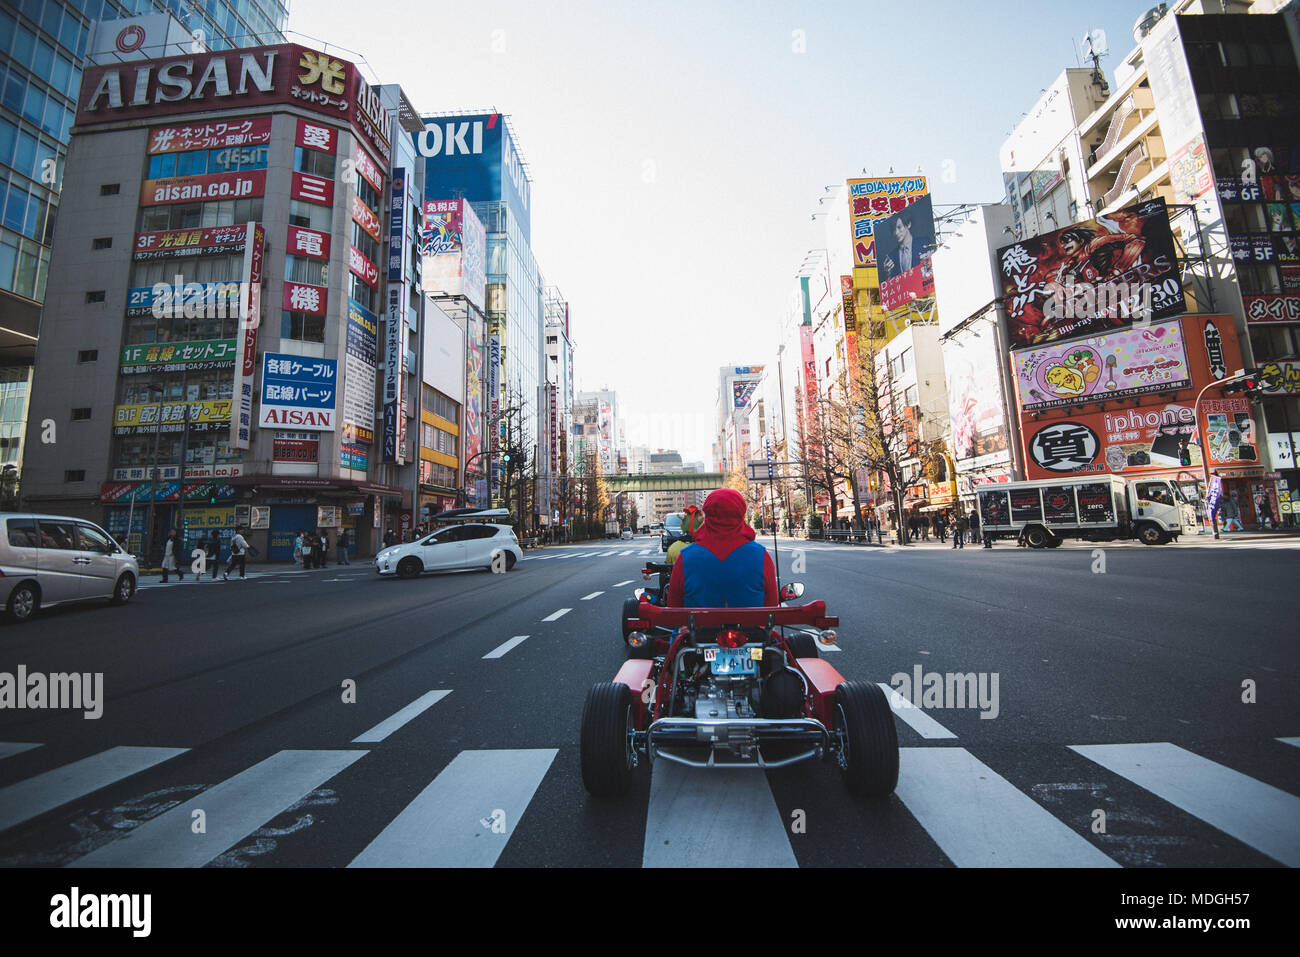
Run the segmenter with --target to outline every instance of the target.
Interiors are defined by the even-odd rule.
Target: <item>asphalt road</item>
[[[426,865],[1271,866],[1300,864],[1300,651],[1295,640],[1300,544],[1063,547],[1053,551],[864,547],[781,542],[780,569],[841,618],[839,649],[822,653],[846,677],[889,683],[895,674],[982,675],[990,698],[960,707],[896,707],[902,759],[899,789],[889,799],[851,799],[832,763],[808,763],[777,771],[695,772],[659,762],[621,801],[592,800],[581,786],[577,741],[584,696],[592,683],[610,679],[624,660],[617,615],[659,541],[643,538],[534,551],[509,574],[451,573],[411,581],[379,580],[368,565],[273,572],[246,581],[147,585],[127,607],[53,610],[27,625],[0,625],[0,672],[103,672],[103,717],[87,721],[79,711],[0,710],[0,865],[265,867]]]

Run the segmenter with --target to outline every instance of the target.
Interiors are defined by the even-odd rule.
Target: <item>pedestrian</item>
[[[220,562],[220,532],[216,529],[212,529],[206,544],[206,558],[211,567],[211,579],[215,580]]]
[[[328,565],[329,543],[328,534],[326,530],[322,529],[319,534],[320,550],[320,563],[318,567],[324,568]]]
[[[965,540],[965,536],[967,529],[967,519],[959,510],[958,515],[953,533],[953,548],[964,548]]]
[[[980,539],[979,520],[978,512],[976,508],[972,507],[969,513],[968,522],[968,526],[970,530],[970,539],[972,543],[979,543]]]
[[[249,546],[244,536],[245,526],[237,527],[231,542],[229,559],[223,580],[228,581],[231,572],[238,566],[241,580],[246,580],[246,556]]]
[[[384,547],[391,547],[397,543],[397,538],[391,526],[390,526],[385,533],[383,540]]]
[[[925,516],[920,518],[920,524],[923,540],[929,542],[930,534],[933,529],[933,516]]]
[[[178,564],[178,559],[183,562],[183,546],[181,538],[177,530],[173,527],[169,532],[164,544],[164,550],[162,562],[162,583],[167,583],[169,572],[176,572],[178,580],[184,581],[183,565]]]
[[[300,568],[305,567],[304,560],[305,532],[300,528],[297,532],[294,542],[294,548],[293,557],[295,562]]]
[[[941,542],[947,542],[946,529],[946,525],[943,512],[936,512],[934,515],[935,530],[938,537]]]
[[[1271,530],[1274,525],[1273,515],[1270,501],[1267,495],[1261,496],[1259,511],[1261,518],[1261,525]]]
[[[917,515],[914,512],[908,519],[908,527],[913,541],[917,540],[919,535],[919,520]]]
[[[348,554],[349,544],[349,536],[347,530],[344,529],[339,532],[336,542],[336,546],[338,555],[338,565],[350,565],[350,559]]]

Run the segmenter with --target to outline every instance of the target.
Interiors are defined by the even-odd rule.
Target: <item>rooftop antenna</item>
[[[1080,49],[1085,61],[1091,61],[1093,68],[1092,81],[1105,92],[1109,88],[1100,66],[1100,59],[1108,53],[1108,44],[1105,31],[1099,28],[1090,30],[1084,37],[1080,45]]]

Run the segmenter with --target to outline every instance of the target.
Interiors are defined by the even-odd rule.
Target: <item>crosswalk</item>
[[[52,812],[113,819],[116,825],[91,846],[82,841],[54,862],[75,867],[199,867],[218,863],[257,838],[272,821],[328,787],[362,802],[374,794],[340,785],[350,768],[365,777],[367,762],[389,734],[451,694],[443,689],[421,697],[346,748],[277,750],[213,783],[195,785],[193,768],[174,768],[186,748],[110,747],[0,788],[0,865],[24,864],[11,841]],[[1114,867],[1134,863],[1089,827],[1090,820],[1044,799],[1044,791],[1072,787],[1059,783],[1028,786],[938,734],[928,739],[901,722],[899,786],[887,806],[904,811],[947,862],[959,867]],[[549,788],[547,807],[587,802],[576,775],[576,743],[549,748],[459,750],[395,812],[390,808],[334,867],[492,867],[520,833],[535,836],[549,826],[544,812],[528,813],[538,794]],[[798,867],[819,863],[790,824],[800,813],[762,771],[689,769],[661,760],[637,777],[644,801],[631,794],[623,805],[633,814],[644,805],[644,836],[638,857],[642,867]],[[1068,752],[1085,759],[1092,769],[1079,789],[1136,787],[1145,805],[1144,819],[1192,817],[1215,831],[1214,849],[1238,844],[1264,862],[1300,866],[1300,797],[1170,742],[1060,745],[1053,766],[1064,764]],[[845,809],[850,826],[864,822],[847,796],[836,797],[833,768],[808,764],[800,777],[802,798]],[[140,808],[155,794],[181,794],[134,821],[97,803],[98,792],[134,782],[145,795],[121,803]],[[1268,742],[1278,763],[1300,764],[1294,735]],[[37,750],[35,742],[0,742],[0,763]],[[872,864],[870,845],[864,842],[862,865]]]

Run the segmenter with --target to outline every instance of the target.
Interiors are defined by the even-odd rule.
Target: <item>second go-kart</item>
[[[810,629],[826,645],[836,642],[838,618],[827,616],[824,600],[798,606],[769,608],[664,608],[641,602],[635,630],[628,637],[628,646],[667,645],[652,657],[629,657],[612,681],[599,683],[589,691],[582,715],[580,753],[584,787],[595,796],[613,796],[626,792],[642,759],[665,760],[702,769],[749,767],[761,769],[781,767],[812,759],[834,759],[850,792],[877,797],[891,794],[897,783],[899,759],[895,721],[884,691],[875,683],[845,680],[834,667],[782,632],[793,625],[806,637]],[[651,630],[670,635],[669,641],[647,637]]]

